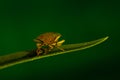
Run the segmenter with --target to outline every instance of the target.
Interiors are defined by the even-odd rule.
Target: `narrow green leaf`
[[[35,52],[35,50],[27,51],[16,52],[16,53],[6,55],[2,56],[0,56],[0,69],[6,68],[10,66],[16,65],[17,64],[26,62],[35,60],[51,56],[53,56],[66,53],[80,50],[86,49],[101,43],[108,39],[108,36],[100,39],[99,39],[87,42],[74,44],[69,44],[61,46],[61,48],[62,48],[66,51],[61,51],[57,49],[53,49],[52,51],[45,55],[43,55],[37,56]]]

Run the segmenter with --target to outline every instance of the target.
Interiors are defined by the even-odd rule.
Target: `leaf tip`
[[[106,36],[105,38],[104,36],[104,41],[108,39],[109,37],[110,36]]]

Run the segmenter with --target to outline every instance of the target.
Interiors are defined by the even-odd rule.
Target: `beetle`
[[[52,50],[52,49],[56,47],[57,48],[60,50],[64,51],[65,50],[59,47],[66,41],[64,40],[58,41],[61,36],[61,34],[60,33],[52,32],[47,32],[45,33],[44,33],[40,35],[35,39],[34,38],[34,42],[36,42],[37,50],[36,51],[37,55],[40,55],[42,53],[41,48],[44,47],[45,53],[43,54],[46,54]]]

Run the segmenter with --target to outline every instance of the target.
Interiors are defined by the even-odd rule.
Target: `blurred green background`
[[[87,0],[43,0],[45,1],[39,0],[34,0],[30,1],[26,0],[1,0],[0,3],[0,55],[4,55],[19,51],[28,50],[30,50],[36,48],[35,44],[32,39],[36,38],[39,34],[46,32],[58,32],[62,34],[62,39],[66,40],[65,44],[85,42],[85,41],[89,41],[108,36],[110,37],[107,41],[101,44],[94,47],[88,49],[67,54],[60,55],[46,58],[43,59],[17,65],[1,70],[0,71],[0,80],[119,80],[120,78],[120,54],[119,50],[120,32],[120,2],[116,0],[112,1],[102,0],[91,0],[93,1]]]

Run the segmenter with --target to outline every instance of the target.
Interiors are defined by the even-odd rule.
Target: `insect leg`
[[[55,47],[62,51],[63,51],[65,50],[59,47],[66,41],[64,40],[60,40],[62,41],[57,42]]]
[[[57,41],[56,46],[61,46],[65,41],[66,40],[62,40],[58,42]]]
[[[39,55],[44,51],[41,50],[42,44],[41,43],[37,43],[36,46],[37,46],[37,50],[36,51],[37,55]]]

